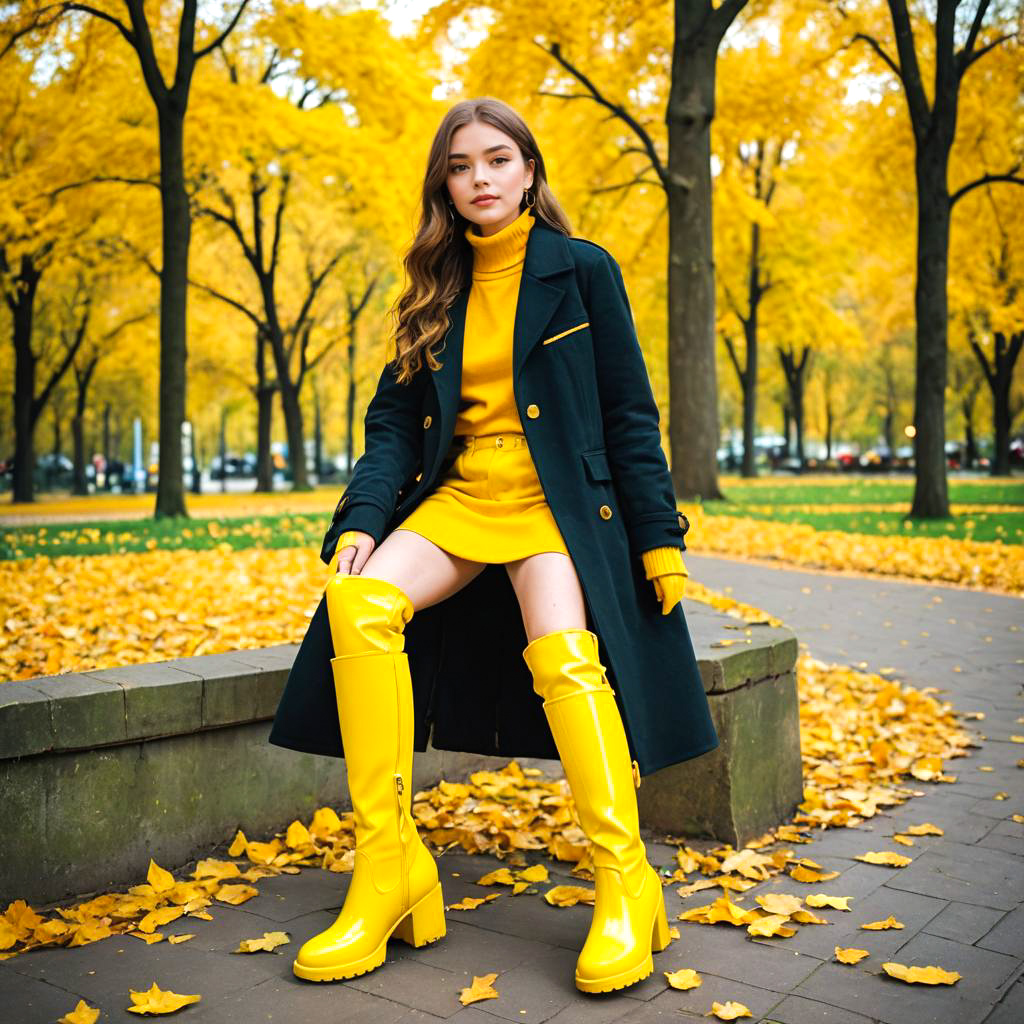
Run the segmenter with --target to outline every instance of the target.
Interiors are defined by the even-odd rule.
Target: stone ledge
[[[56,675],[0,684],[0,760],[46,753],[65,752],[191,733],[199,730],[265,720],[273,717],[298,645],[282,645],[258,650],[246,650]]]
[[[190,733],[200,730],[268,719],[274,715],[298,645],[268,647],[42,677],[0,685],[0,760],[51,752],[70,751]],[[687,617],[705,691],[710,697],[793,671],[798,653],[796,638],[790,631],[763,625],[751,626],[750,643],[724,649],[710,646],[717,638],[744,639],[742,631],[721,628],[739,621],[701,605],[688,606]]]
[[[316,806],[349,807],[344,762],[269,745],[269,728],[298,646],[281,645],[0,684],[0,861],[0,907],[17,897],[38,903],[134,883],[145,876],[150,857],[171,870],[231,837],[238,827],[253,837],[282,832],[293,819],[308,820]],[[788,629],[753,625],[747,638],[741,622],[698,602],[685,601],[686,617],[721,745],[713,751],[645,777],[637,795],[642,825],[673,834],[709,836],[738,845],[788,816],[803,798],[795,669],[798,642]],[[501,768],[509,759],[438,750],[429,745],[415,756],[413,786],[420,790],[476,770]],[[721,638],[751,641],[728,647],[710,646]]]

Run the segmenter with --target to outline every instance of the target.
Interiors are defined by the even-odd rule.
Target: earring
[[[527,208],[531,208],[536,205],[536,198],[530,193],[529,189],[524,189],[524,194]],[[531,203],[531,197],[533,201]]]

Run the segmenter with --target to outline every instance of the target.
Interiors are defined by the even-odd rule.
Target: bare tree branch
[[[214,50],[222,46],[223,42],[237,24],[241,16],[248,4],[250,0],[241,0],[238,8],[234,16],[228,25],[210,44],[193,54],[194,59],[197,61],[206,56]]]
[[[61,5],[61,13],[71,10],[83,12],[114,25],[132,47],[136,47],[136,38],[130,29],[116,17],[104,11],[80,2],[65,2]]]
[[[1024,178],[1018,177],[1013,173],[1021,168],[1022,162],[1018,161],[1009,171],[997,174],[985,174],[974,181],[962,186],[953,193],[950,198],[950,207],[972,190],[986,184],[994,182],[1006,182],[1024,185]]]
[[[899,65],[889,55],[875,38],[865,33],[857,32],[851,38],[851,43],[857,41],[863,41],[868,43],[897,76],[902,80],[903,76]]]
[[[605,98],[591,80],[562,55],[560,43],[556,42],[547,46],[534,40],[536,45],[550,55],[581,83],[589,91],[589,97],[608,110],[610,115],[618,118],[631,127],[639,139],[663,187],[667,187],[667,171],[660,158],[653,140],[647,131],[624,107]],[[586,98],[580,94],[573,94],[561,98]]]
[[[105,175],[99,175],[79,181],[67,183],[56,188],[45,194],[48,198],[53,199],[64,192],[96,183],[119,183],[131,185],[145,185],[160,189],[160,184],[158,180]]]

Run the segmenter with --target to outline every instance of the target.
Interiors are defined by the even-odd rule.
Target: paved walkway
[[[260,895],[237,909],[216,903],[213,922],[177,921],[161,930],[168,934],[197,930],[197,937],[179,946],[120,937],[73,949],[41,950],[0,963],[0,1017],[16,1024],[50,1024],[72,1010],[80,996],[101,1009],[100,1023],[137,1021],[127,991],[152,985],[203,996],[174,1015],[206,1024],[273,1022],[380,1024],[447,1021],[451,1024],[494,1024],[498,1020],[559,1024],[717,1019],[706,1015],[713,1001],[738,1000],[750,1007],[753,1022],[788,1024],[1017,1024],[1024,1016],[1024,828],[1010,817],[1024,812],[1024,773],[1014,765],[1024,752],[1009,736],[1024,733],[1024,648],[1022,600],[944,587],[791,570],[687,554],[692,579],[768,611],[792,627],[809,652],[822,660],[898,670],[893,676],[915,686],[937,686],[959,711],[984,711],[982,748],[948,766],[958,783],[921,786],[928,794],[875,817],[859,829],[833,829],[797,851],[840,873],[822,891],[853,896],[854,913],[830,926],[804,926],[790,939],[751,939],[743,929],[674,921],[680,911],[715,899],[718,889],[680,899],[673,884],[664,890],[669,919],[681,933],[656,959],[652,976],[618,994],[588,995],[576,991],[571,975],[593,911],[585,906],[555,910],[536,897],[497,900],[465,915],[450,911],[446,938],[419,951],[394,941],[385,965],[359,978],[319,986],[292,976],[290,962],[301,941],[332,923],[343,901],[344,880],[315,870],[259,881]],[[446,904],[481,891],[472,881],[502,864],[496,858],[445,853],[439,860]],[[886,977],[879,964],[886,960],[956,969],[963,977],[953,986],[909,985]],[[233,955],[239,940],[281,928],[293,940],[275,954]],[[926,819],[944,828],[944,836],[920,837],[912,849],[878,842],[899,828]],[[462,1008],[457,993],[477,976],[494,971],[499,997]],[[865,864],[852,858],[879,845],[913,856],[914,862],[901,870]],[[667,987],[663,972],[692,966],[704,977],[700,988],[684,992]],[[867,947],[873,955],[856,966],[841,966],[832,958],[835,945]],[[645,834],[650,862],[659,867],[672,863],[674,849]],[[746,906],[761,892],[796,892],[791,878],[780,876],[747,892]],[[859,931],[858,924],[892,915],[905,924],[902,930]],[[566,865],[547,861],[553,882],[574,882]],[[557,762],[523,762],[557,770]]]

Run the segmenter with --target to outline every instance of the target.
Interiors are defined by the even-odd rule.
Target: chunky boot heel
[[[441,886],[439,882],[436,887],[414,906],[395,928],[392,937],[399,939],[416,948],[444,937],[446,933],[446,927]]]
[[[664,902],[663,892],[659,897],[657,913],[652,931],[652,952],[660,952],[668,945],[671,939]]]

